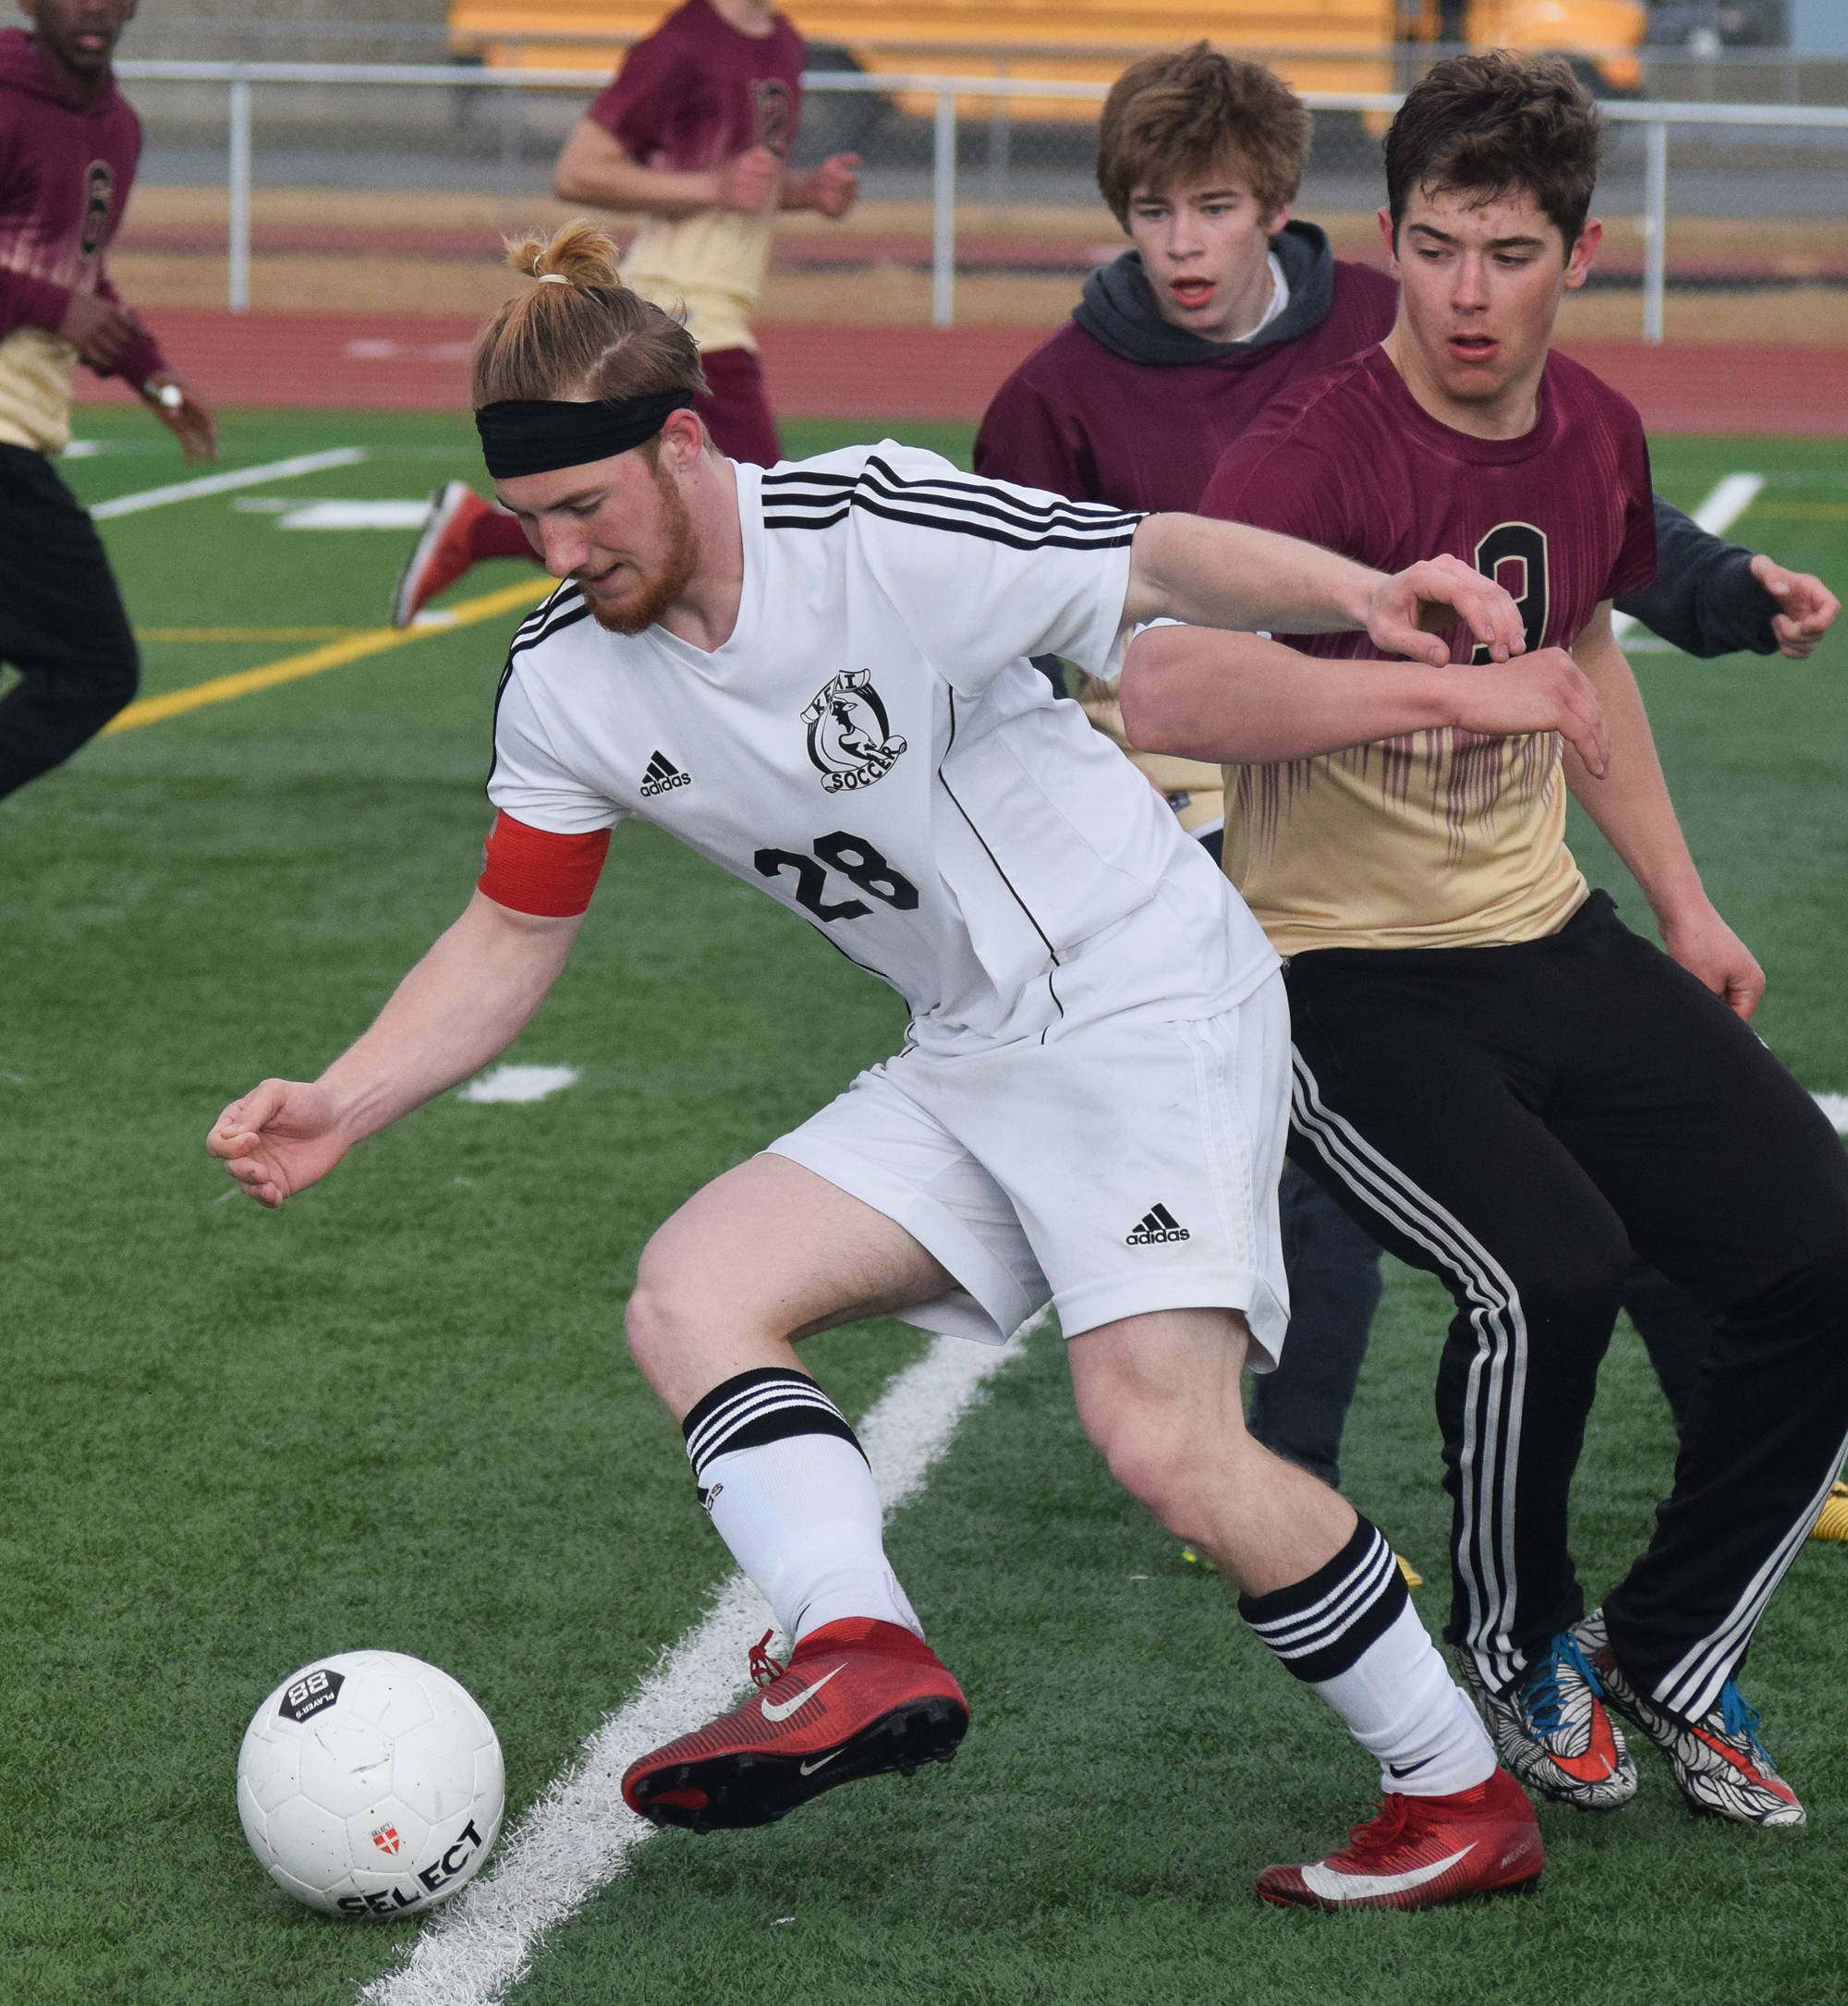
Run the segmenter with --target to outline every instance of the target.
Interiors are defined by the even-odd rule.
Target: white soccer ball
[[[309,1906],[334,1916],[392,1916],[425,1911],[449,1897],[475,1875],[495,1841],[505,1800],[502,1753],[492,1725],[468,1691],[447,1673],[409,1655],[364,1649],[315,1660],[281,1684],[260,1706],[243,1739],[237,1768],[237,1799],[245,1834],[258,1859],[280,1887]]]

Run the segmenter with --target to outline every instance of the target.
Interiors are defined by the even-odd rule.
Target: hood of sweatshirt
[[[1170,323],[1161,315],[1137,250],[1131,249],[1088,276],[1071,318],[1111,352],[1128,361],[1149,366],[1184,366],[1220,361],[1237,362],[1314,330],[1327,318],[1333,299],[1334,259],[1327,234],[1313,223],[1292,219],[1272,240],[1270,248],[1283,272],[1291,294],[1284,311],[1255,335],[1244,341],[1217,342]]]
[[[43,62],[35,39],[24,30],[10,28],[0,30],[0,89],[16,90],[78,115],[98,115],[111,110],[118,99],[112,74],[93,98],[72,98]]]

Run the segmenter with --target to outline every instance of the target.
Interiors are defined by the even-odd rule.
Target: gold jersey
[[[1286,956],[1326,946],[1386,949],[1508,944],[1557,931],[1587,894],[1587,882],[1563,842],[1566,790],[1557,735],[1494,738],[1446,728],[1424,731],[1306,760],[1226,768],[1224,868],[1274,946]]]

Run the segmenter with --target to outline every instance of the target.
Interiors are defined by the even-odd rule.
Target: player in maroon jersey
[[[856,158],[836,154],[805,174],[786,165],[799,126],[804,47],[796,29],[766,0],[686,0],[628,53],[617,74],[568,138],[556,164],[555,193],[564,201],[644,213],[645,220],[623,261],[624,283],[670,312],[683,313],[699,346],[706,385],[695,407],[726,456],[767,467],[782,456],[748,317],[764,283],[776,211],[810,208],[835,218],[845,214],[857,196]],[[394,594],[393,624],[406,626],[420,606],[485,557],[534,555],[516,520],[456,480],[434,494],[431,517]]]
[[[1457,1306],[1438,1379],[1456,1583],[1449,1632],[1509,1766],[1536,1790],[1591,1808],[1631,1796],[1636,1775],[1605,1701],[1657,1742],[1695,1808],[1757,1825],[1802,1823],[1804,1810],[1766,1754],[1734,1678],[1758,1619],[1831,1486],[1848,1435],[1848,1158],[1825,1118],[1746,1026],[1765,979],[1708,899],[1669,801],[1635,681],[1610,631],[1611,599],[1647,581],[1653,559],[1647,452],[1635,411],[1586,371],[1547,351],[1560,298],[1585,280],[1600,231],[1587,216],[1599,153],[1597,112],[1565,67],[1491,55],[1443,62],[1409,95],[1387,139],[1388,237],[1402,280],[1401,310],[1386,343],[1283,397],[1214,474],[1205,510],[1309,538],[1376,565],[1403,546],[1468,558],[1518,596],[1530,649],[1567,647],[1599,692],[1612,743],[1599,776],[1556,739],[1402,729],[1335,755],[1301,759],[1266,720],[1319,656],[1328,673],[1359,651],[1331,636],[1287,645],[1173,627],[1143,636],[1125,677],[1125,717],[1137,742],[1230,760],[1226,868],[1289,964],[1296,1070],[1292,1154],[1386,1246],[1444,1280]],[[1674,1485],[1648,1549],[1589,1616],[1566,1543],[1569,1482],[1633,1247],[1718,1319],[1689,1404]],[[1568,785],[1633,872],[1656,912],[1667,954],[1624,930],[1607,894],[1589,892],[1562,842]]]
[[[79,359],[99,375],[119,375],[179,440],[188,459],[215,451],[213,420],[168,368],[158,346],[110,283],[103,256],[126,207],[140,153],[140,122],[112,81],[112,53],[134,8],[134,0],[21,0],[36,32],[0,31],[0,657],[22,675],[0,706],[0,796],[6,795],[72,755],[134,696],[140,670],[132,632],[96,529],[50,464],[70,441],[71,368]]]
[[[1194,509],[1218,460],[1286,389],[1385,337],[1394,319],[1397,290],[1386,274],[1334,257],[1323,231],[1290,214],[1307,159],[1312,121],[1298,97],[1266,67],[1223,56],[1203,43],[1132,64],[1114,84],[1101,117],[1096,178],[1133,246],[1088,279],[1070,322],[1015,370],[993,397],[977,435],[975,466],[981,473],[1125,507]],[[1281,1196],[1296,1333],[1277,1371],[1254,1383],[1248,1424],[1258,1440],[1339,1486],[1341,1442],[1380,1292],[1378,1248],[1300,1170],[1287,1168]],[[1693,655],[1712,656],[1745,649],[1807,655],[1839,610],[1822,583],[1708,534],[1657,496],[1658,580],[1625,598],[1622,608]],[[1640,1266],[1625,1292],[1625,1307],[1645,1340],[1677,1422],[1709,1331],[1697,1307]],[[1133,751],[1135,761],[1217,860],[1223,817],[1217,765]],[[1124,743],[1115,690],[1050,664],[1105,735]]]

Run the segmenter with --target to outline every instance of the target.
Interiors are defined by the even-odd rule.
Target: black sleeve
[[[1778,649],[1770,623],[1777,604],[1748,571],[1752,552],[1711,535],[1657,494],[1653,497],[1659,565],[1653,585],[1616,600],[1615,607],[1691,656],[1708,658],[1742,650],[1769,655]]]

